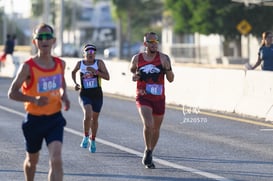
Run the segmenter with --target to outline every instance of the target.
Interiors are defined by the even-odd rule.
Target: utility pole
[[[57,16],[56,27],[57,33],[56,31],[57,41],[57,45],[60,46],[61,52],[61,56],[63,53],[63,23],[64,7],[64,0],[59,0],[56,2],[58,2],[57,6],[58,6],[59,11],[57,11]]]
[[[10,17],[12,23],[11,24],[11,30],[9,32],[13,34],[15,33],[15,28],[16,30],[15,25],[14,19],[15,19],[14,15],[13,0],[10,1],[11,11],[11,16],[10,14],[11,19]]]
[[[49,23],[49,19],[50,13],[49,14],[50,5],[50,1],[48,0],[43,0],[43,6],[44,4],[43,9],[43,22],[47,24]]]
[[[75,0],[72,1],[73,6],[72,11],[72,26],[73,40],[72,41],[75,45],[76,39],[76,34],[75,36],[76,28],[76,15],[77,11],[76,13],[77,5],[77,4]]]
[[[2,38],[3,36],[3,43],[2,44],[4,45],[6,40],[7,28],[7,23],[6,14],[4,10],[4,6],[3,8],[3,14],[2,18],[3,26],[3,33]]]

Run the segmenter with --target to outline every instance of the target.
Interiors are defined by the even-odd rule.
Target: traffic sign
[[[249,23],[248,21],[244,20],[242,20],[236,27],[239,32],[244,35],[248,34],[252,29],[252,27]]]

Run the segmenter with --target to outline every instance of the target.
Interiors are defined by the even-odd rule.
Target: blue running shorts
[[[83,106],[88,104],[92,106],[92,110],[95,112],[99,113],[101,110],[103,103],[103,99],[102,97],[92,98],[92,99],[85,96],[80,96],[79,99],[80,104]]]
[[[25,139],[26,147],[26,151],[30,153],[37,153],[42,147],[43,139],[45,139],[47,145],[54,141],[58,141],[63,142],[64,125],[65,126],[66,125],[66,121],[61,112],[60,112],[50,115],[44,115],[38,116],[27,113],[25,119],[22,124],[22,128]]]

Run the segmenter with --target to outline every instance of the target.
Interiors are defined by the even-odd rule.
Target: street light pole
[[[7,29],[7,25],[6,14],[4,10],[4,6],[3,8],[3,14],[2,18],[3,24],[3,37],[2,35],[3,39],[3,43],[2,43],[4,46],[6,39]]]
[[[49,23],[49,16],[50,12],[49,14],[50,5],[50,1],[48,0],[44,0],[43,3],[44,4],[43,9],[43,22],[47,24]]]
[[[59,47],[60,45],[61,54],[62,56],[63,52],[63,17],[64,11],[63,13],[64,7],[64,0],[58,0],[58,4],[57,4],[59,8],[59,11],[57,11],[57,19],[56,23],[57,29],[57,41]]]

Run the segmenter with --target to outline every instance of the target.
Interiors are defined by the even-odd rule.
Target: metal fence
[[[209,61],[208,51],[208,47],[204,46],[197,46],[193,44],[174,44],[170,46],[169,47],[169,54],[175,62],[188,63],[208,63]]]

